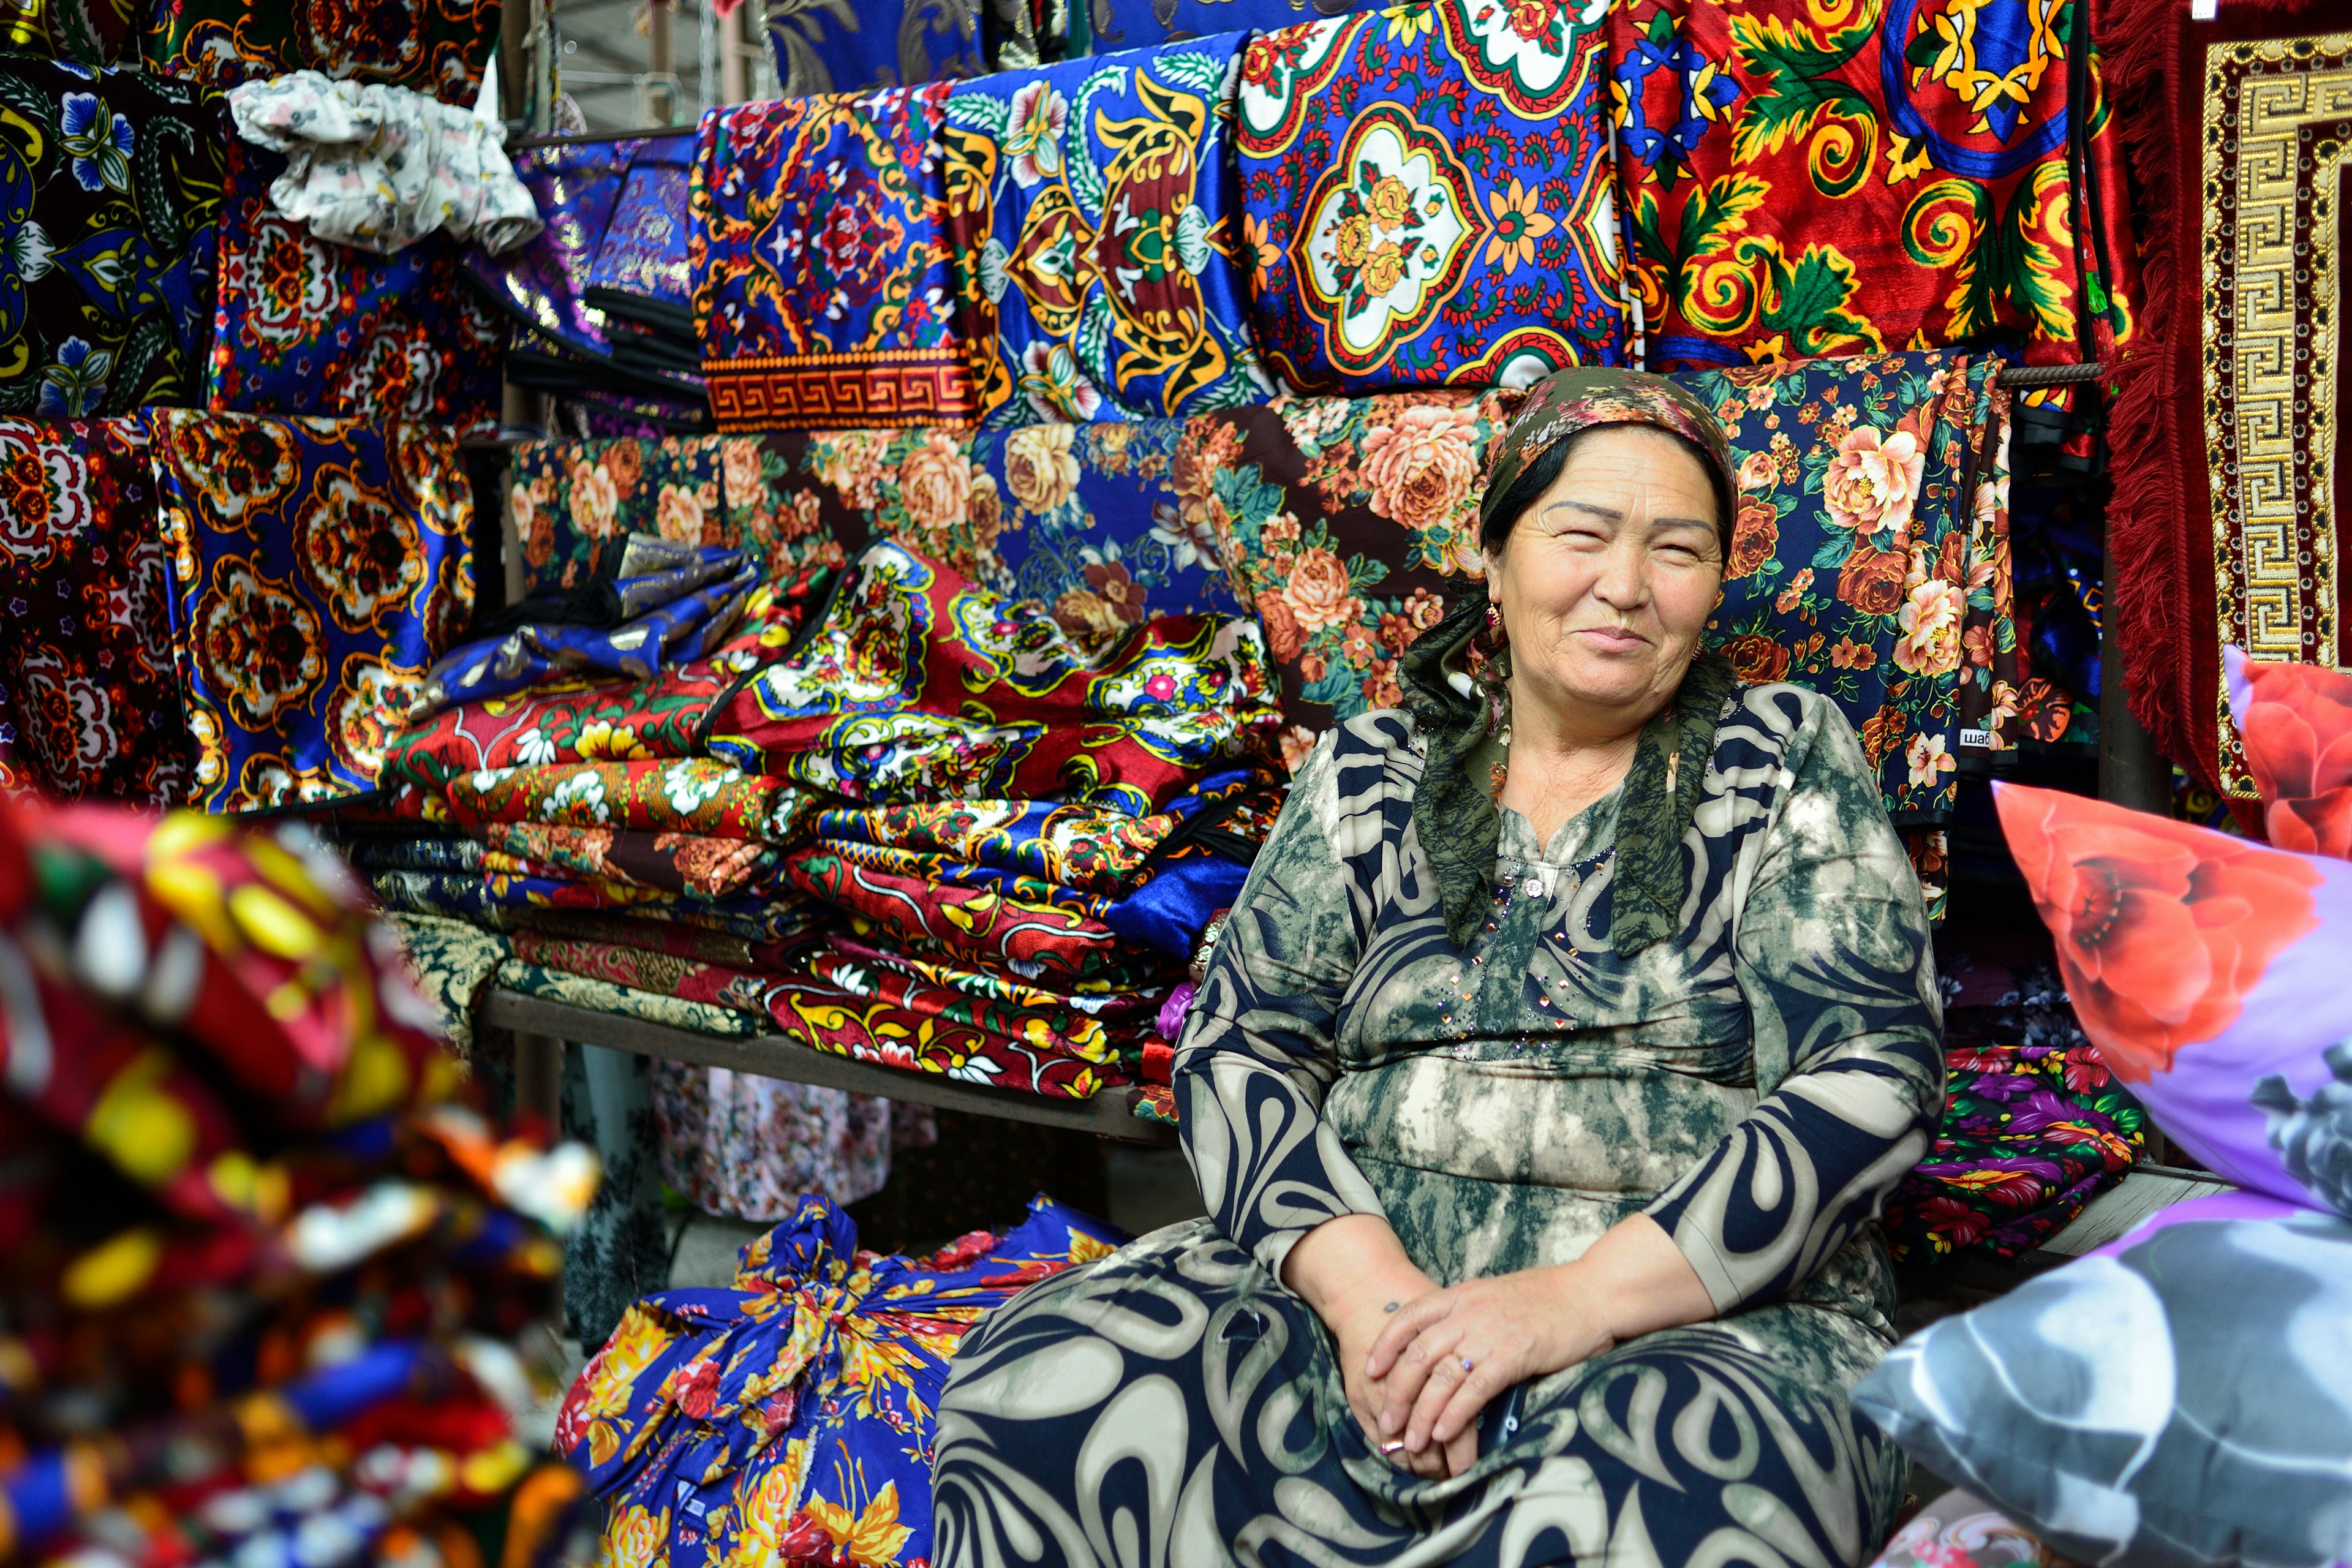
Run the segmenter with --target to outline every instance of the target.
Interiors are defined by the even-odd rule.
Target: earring
[[[1489,599],[1486,608],[1486,626],[1490,637],[1499,640],[1505,635],[1498,604]]]

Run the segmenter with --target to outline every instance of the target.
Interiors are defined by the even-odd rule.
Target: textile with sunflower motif
[[[194,752],[169,635],[168,579],[144,421],[135,418],[57,424],[0,417],[0,604],[12,631],[0,647],[0,683],[13,698],[21,781],[59,796],[113,798],[152,805],[180,805],[189,795]]]
[[[2009,743],[2013,699],[1993,661],[1997,654],[2014,659],[2003,559],[1978,552],[1999,543],[1990,523],[1976,524],[1987,458],[1999,450],[1992,380],[2000,362],[1983,355],[1931,352],[1758,366],[1676,376],[1718,415],[1740,482],[1740,507],[1722,593],[1705,641],[1729,656],[1743,681],[1793,680],[1832,699],[1856,731],[1898,825],[1941,823],[1955,805],[1963,691],[1974,688],[1991,699],[1980,718],[1986,736]]]
[[[692,758],[700,754],[702,731],[723,698],[790,643],[806,609],[805,600],[781,600],[766,588],[755,592],[742,627],[711,657],[660,673],[650,680],[560,679],[528,692],[449,709],[398,737],[384,755],[383,782],[414,784],[430,796],[441,794],[458,775],[507,768]]]
[[[526,593],[573,587],[590,580],[623,549],[631,532],[749,552],[762,563],[768,582],[781,585],[809,569],[842,563],[841,538],[862,539],[862,521],[823,505],[817,493],[790,485],[792,437],[679,436],[531,443],[515,449],[511,475],[512,514],[523,547]]]
[[[472,106],[479,96],[482,73],[498,39],[500,0],[405,0],[394,5],[359,5],[351,0],[157,0],[148,14],[140,49],[148,72],[189,79],[223,88],[310,68],[331,78],[400,87],[453,105]]]
[[[1619,182],[1630,295],[1645,322],[1650,369],[1703,369],[1772,359],[1960,346],[1996,347],[2033,365],[2107,359],[2133,331],[2129,259],[2114,247],[2122,205],[2119,169],[2091,37],[2094,5],[2036,0],[1878,0],[1834,9],[1782,3],[1733,7],[1684,0],[1633,0],[1609,13]]]
[[[469,281],[518,324],[560,348],[588,356],[610,355],[604,314],[584,303],[590,275],[635,152],[647,144],[644,137],[632,137],[520,148],[510,155],[515,176],[530,193],[545,226],[525,244],[495,257],[479,247],[467,247],[462,259]]]
[[[1163,616],[1129,630],[1093,655],[1081,650],[1042,607],[976,589],[954,571],[889,542],[867,548],[814,636],[792,658],[761,671],[726,703],[710,728],[709,755],[873,804],[945,799],[1036,798],[1058,795],[1141,814],[1159,809],[1204,773],[1262,755],[1275,721],[1257,627],[1244,620]]]
[[[934,85],[735,105],[709,111],[701,121],[691,192],[694,308],[713,417],[728,432],[969,422],[977,412],[965,349],[955,334],[936,142],[948,87]]]
[[[924,1258],[859,1251],[855,1223],[826,1198],[804,1197],[792,1218],[743,1247],[733,1289],[672,1289],[637,1301],[573,1384],[556,1421],[555,1444],[607,1506],[600,1558],[618,1568],[717,1568],[725,1563],[855,1563],[867,1568],[908,1568],[932,1559],[930,1466],[936,1412],[957,1344],[973,1324],[1033,1283],[1110,1253],[1125,1234],[1041,1195],[1007,1233],[970,1235]]]
[[[2116,1081],[2076,1022],[2054,970],[2046,962],[1977,973],[1962,959],[1946,986],[1956,993],[1945,1014],[1948,1096],[1939,1131],[1927,1156],[1887,1198],[1884,1222],[1889,1251],[1897,1261],[1918,1265],[1972,1251],[2011,1259],[2032,1251],[2073,1222],[2090,1199],[2122,1177],[2144,1150],[2145,1114]]]
[[[272,418],[159,409],[151,434],[169,583],[171,636],[194,743],[193,802],[217,813],[320,800],[372,790],[425,674],[472,615],[471,500],[454,433],[433,426]]]
[[[705,758],[518,766],[462,772],[447,779],[437,813],[468,828],[511,823],[746,839],[786,847],[804,837],[817,804],[805,791]]]
[[[65,60],[89,67],[110,66],[131,50],[131,40],[141,21],[142,8],[138,0],[12,0],[5,16],[0,16],[0,49],[15,54]]]
[[[284,155],[239,141],[230,150],[220,237],[220,281],[205,404],[216,412],[414,420],[455,427],[461,436],[495,434],[502,407],[499,364],[506,330],[466,280],[457,246],[437,232],[388,257],[327,243],[272,210],[268,187],[284,168]]]
[[[1245,279],[1236,264],[1241,209],[1229,143],[1244,34],[1229,35],[986,77],[952,89],[940,137],[946,191],[946,226],[962,331],[970,346],[978,412],[992,425],[1177,416],[1271,395],[1248,323]]]
[[[127,413],[152,405],[200,403],[215,302],[215,230],[221,216],[225,150],[233,138],[220,97],[193,84],[155,80],[131,69],[94,71],[69,62],[21,59],[0,75],[0,413],[64,418]]]
[[[1425,4],[1301,24],[1250,41],[1237,105],[1244,225],[1242,249],[1262,352],[1286,382],[1299,388],[1354,393],[1444,384],[1523,387],[1557,367],[1623,363],[1625,328],[1604,103],[1606,67],[1602,27],[1570,0],[1429,0]]]

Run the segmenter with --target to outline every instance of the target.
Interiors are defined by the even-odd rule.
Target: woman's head
[[[1500,611],[1511,650],[1514,702],[1537,704],[1570,731],[1636,729],[1680,687],[1718,595],[1737,494],[1721,431],[1705,407],[1664,378],[1622,372],[1564,372],[1539,384],[1511,430],[1481,512],[1489,597]]]

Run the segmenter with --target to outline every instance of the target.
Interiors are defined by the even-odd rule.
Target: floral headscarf
[[[1727,542],[1737,511],[1737,481],[1727,440],[1714,413],[1685,389],[1665,377],[1639,371],[1581,367],[1559,370],[1541,380],[1529,393],[1501,443],[1480,504],[1481,537],[1486,537],[1494,513],[1508,496],[1522,474],[1561,441],[1593,426],[1643,424],[1688,440],[1702,455],[1717,506],[1719,530]]]
[[[1412,644],[1401,660],[1400,680],[1423,744],[1425,763],[1412,807],[1416,832],[1436,876],[1449,931],[1457,942],[1466,942],[1491,900],[1500,823],[1496,787],[1477,761],[1492,739],[1494,710],[1462,672],[1472,643],[1485,629],[1486,597],[1475,591],[1454,595],[1444,619]],[[1717,723],[1738,682],[1728,661],[1712,653],[1695,658],[1673,700],[1643,727],[1619,805],[1612,912],[1612,946],[1626,957],[1673,933],[1684,899],[1681,838],[1694,817]],[[1737,512],[1737,485],[1725,436],[1712,413],[1675,383],[1643,372],[1581,368],[1559,371],[1535,386],[1504,439],[1480,504],[1481,531],[1523,473],[1562,439],[1596,426],[1639,423],[1689,439],[1704,457],[1726,540]]]

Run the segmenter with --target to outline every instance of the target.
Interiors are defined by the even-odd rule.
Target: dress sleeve
[[[1881,805],[1878,784],[1843,717],[1826,702],[1811,702],[1783,758],[1791,779],[1734,923],[1734,967],[1749,1011],[1761,1101],[1722,1142],[1646,1210],[1674,1239],[1706,1286],[1719,1314],[1777,1297],[1800,1285],[1876,1214],[1888,1190],[1927,1152],[1944,1106],[1941,1010],[1927,919],[1915,872]]]
[[[1370,1184],[1320,1116],[1324,1094],[1340,1071],[1335,1039],[1339,1006],[1361,953],[1366,931],[1349,869],[1335,853],[1332,836],[1341,814],[1333,735],[1327,735],[1298,774],[1289,801],[1229,914],[1176,1053],[1172,1082],[1182,1107],[1182,1142],[1208,1210],[1226,1234],[1278,1278],[1287,1252],[1307,1231],[1328,1219],[1353,1213],[1384,1213]]]

